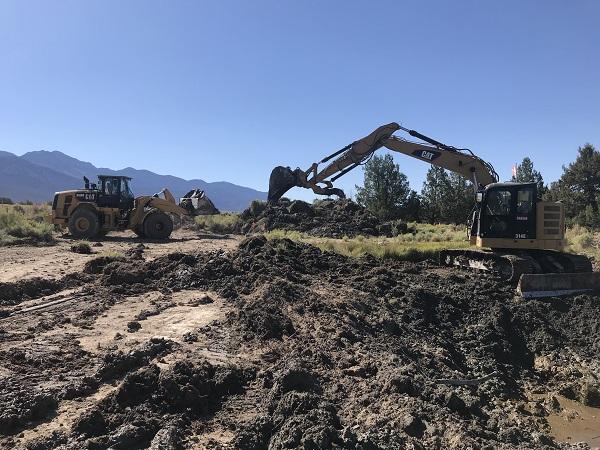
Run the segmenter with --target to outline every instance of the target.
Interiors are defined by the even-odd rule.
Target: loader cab
[[[134,197],[129,185],[131,178],[123,176],[99,175],[98,177],[99,181],[98,190],[99,188],[98,206],[102,207],[117,208],[123,210],[127,210],[133,208]]]
[[[471,234],[483,239],[536,240],[536,223],[537,187],[536,183],[495,183],[488,186],[477,194],[478,210],[478,220],[474,221]]]

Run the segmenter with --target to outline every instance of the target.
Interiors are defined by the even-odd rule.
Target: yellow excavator
[[[468,223],[470,243],[476,248],[467,249],[445,250],[440,253],[440,262],[446,265],[463,267],[495,273],[507,281],[517,285],[517,291],[524,297],[536,297],[568,294],[600,288],[600,273],[594,273],[589,259],[584,256],[563,252],[566,246],[564,205],[559,202],[547,202],[539,200],[536,183],[500,183],[498,175],[491,164],[476,156],[472,151],[447,145],[396,123],[391,123],[379,127],[369,135],[354,142],[313,164],[306,170],[279,166],[273,169],[269,182],[268,202],[276,202],[291,188],[297,186],[311,189],[317,194],[344,197],[344,191],[333,186],[334,181],[365,162],[379,149],[383,147],[459,174],[472,182],[475,195],[475,207]],[[399,129],[423,142],[414,142],[394,135]],[[326,164],[325,168],[319,171],[319,164]]]

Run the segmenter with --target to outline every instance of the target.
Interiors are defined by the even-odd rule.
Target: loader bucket
[[[287,191],[293,187],[298,186],[297,177],[295,173],[289,167],[277,166],[272,171],[269,180],[268,202],[270,203],[277,202]]]
[[[600,272],[590,272],[586,273],[557,273],[535,274],[523,274],[520,278],[517,287],[517,293],[524,298],[531,298],[548,297],[568,295],[585,292],[600,290]]]
[[[193,216],[219,214],[220,212],[202,190],[198,189],[194,189],[181,198],[179,206],[187,210],[189,214]]]

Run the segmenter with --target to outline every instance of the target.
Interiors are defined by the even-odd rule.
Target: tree
[[[429,170],[421,192],[422,218],[431,223],[453,223],[458,224],[465,223],[472,208],[474,203],[474,192],[471,183],[459,174],[453,173],[449,173],[444,169],[433,165]]]
[[[446,222],[450,222],[456,224],[462,224],[466,223],[473,208],[475,201],[475,192],[472,183],[457,173],[450,173],[448,179],[450,189],[448,193],[443,214]]]
[[[427,173],[426,180],[423,185],[421,193],[421,200],[423,219],[430,223],[437,223],[442,221],[445,207],[444,203],[449,186],[448,176],[443,168],[436,166],[431,166]]]
[[[382,219],[390,219],[402,217],[408,204],[409,198],[414,202],[414,198],[411,198],[411,192],[407,178],[400,170],[398,165],[394,163],[392,156],[388,154],[381,156],[374,155],[364,166],[364,186],[355,186],[357,191],[356,198],[357,203],[365,207]]]
[[[522,161],[516,168],[516,175],[513,175],[511,181],[515,182],[524,183],[535,182],[537,185],[538,194],[540,197],[544,195],[547,189],[544,183],[543,178],[540,172],[534,169],[533,163],[529,157],[525,157]]]
[[[552,184],[544,199],[551,201],[562,201],[565,206],[565,214],[570,222],[594,228],[600,228],[599,206],[600,202],[600,153],[589,143],[578,149],[578,155],[575,161],[570,163],[567,167],[563,166],[563,173],[560,179]]]
[[[407,221],[411,221],[420,222],[421,218],[421,198],[417,192],[413,190],[411,190],[406,201],[405,205],[402,209],[400,217]]]

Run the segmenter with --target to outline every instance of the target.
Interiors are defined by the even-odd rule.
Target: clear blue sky
[[[494,164],[503,179],[509,178],[512,164],[528,154],[548,182],[560,177],[561,165],[574,160],[578,146],[590,142],[600,147],[600,1],[594,1],[311,1],[91,1],[37,1],[3,0],[0,4],[0,149],[20,154],[33,150],[59,150],[100,166],[145,168],[161,173],[210,181],[225,180],[265,190],[271,168],[278,164],[307,167],[310,163],[366,134],[379,125],[395,120],[449,144],[469,147]],[[428,166],[398,155],[394,156],[415,189],[420,190]],[[341,179],[339,185],[350,193],[363,176],[360,170]]]

